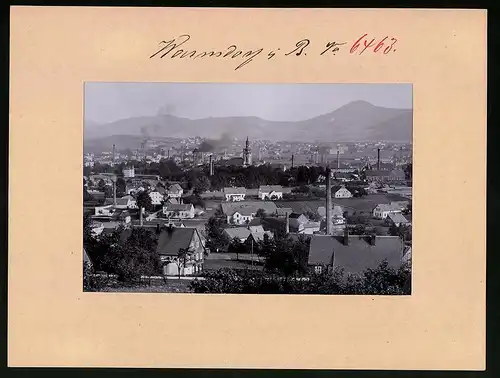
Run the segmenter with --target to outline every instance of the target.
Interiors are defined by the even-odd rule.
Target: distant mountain
[[[160,137],[183,138],[190,137],[219,138],[223,136],[228,136],[240,139],[248,137],[252,139],[265,139],[273,141],[285,140],[290,141],[323,141],[327,142],[344,141],[358,141],[381,140],[404,142],[412,140],[412,109],[398,109],[379,107],[364,101],[354,101],[343,106],[330,113],[302,121],[270,121],[255,117],[227,117],[219,118],[213,117],[195,120],[169,115],[162,115],[146,117],[135,117],[121,120],[106,124],[85,124],[85,140],[110,137],[116,135],[127,135],[149,137]]]

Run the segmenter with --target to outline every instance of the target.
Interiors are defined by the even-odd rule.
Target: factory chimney
[[[380,171],[380,148],[378,148],[377,151],[377,170]]]
[[[117,202],[116,201],[116,184],[117,178],[116,176],[112,176],[111,181],[112,179],[113,189],[113,204],[116,209]]]
[[[291,160],[291,167],[293,170],[294,166],[294,156],[292,153]]]
[[[286,234],[288,235],[290,231],[289,222],[289,214],[287,213],[285,213],[286,219]]]
[[[332,194],[331,173],[331,169],[327,167],[326,174],[326,234],[328,235],[332,235],[332,197],[331,199]]]
[[[115,161],[115,144],[113,144],[112,149],[112,160],[114,164]]]
[[[344,230],[343,243],[343,244],[347,246],[348,244],[349,246],[349,232],[347,228]]]
[[[212,158],[212,154],[210,155],[209,156],[209,176],[213,176],[214,172],[214,167]]]
[[[341,168],[340,167],[339,156],[339,150],[337,150],[337,169]]]
[[[168,149],[167,152],[167,159],[170,159],[170,149]]]

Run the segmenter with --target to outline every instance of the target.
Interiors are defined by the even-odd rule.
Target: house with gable
[[[404,249],[403,241],[397,236],[354,235],[345,232],[343,236],[319,235],[312,235],[311,239],[308,257],[308,265],[313,272],[320,273],[325,269],[332,271],[338,268],[343,268],[347,273],[360,274],[367,269],[372,269],[377,268],[382,261],[386,260],[389,266],[396,269],[401,267]]]
[[[389,222],[397,227],[401,226],[400,225],[408,226],[411,224],[410,223],[406,218],[405,216],[400,213],[390,213],[387,217],[386,219],[390,221]]]
[[[170,185],[167,191],[166,195],[170,198],[181,198],[184,192],[183,188],[177,183]]]
[[[251,223],[255,217],[258,210],[263,209],[266,214],[274,214],[277,209],[276,205],[271,201],[250,201],[242,203],[225,202],[221,203],[221,208],[224,215],[226,216],[228,224],[243,225],[247,225]]]
[[[400,206],[393,203],[389,204],[378,204],[373,210],[373,217],[379,219],[385,219],[391,214],[403,213],[402,212],[402,210]]]
[[[280,185],[264,185],[259,187],[258,194],[259,199],[264,200],[278,200],[283,198],[283,187]]]
[[[230,227],[232,228],[227,228],[223,231],[230,241],[236,239],[241,243],[245,242],[251,233],[250,229],[246,227]]]
[[[137,209],[138,207],[135,198],[130,195],[126,195],[126,196],[116,199],[116,208],[119,209]]]
[[[163,213],[167,218],[190,219],[195,218],[195,210],[193,204],[172,204],[168,203],[163,206]]]
[[[164,188],[162,191],[160,188],[158,188],[153,191],[149,192],[149,196],[151,199],[151,201],[152,205],[157,206],[162,205],[163,202],[165,197],[164,198],[164,194],[161,193],[161,191],[165,192]]]
[[[336,190],[333,195],[335,199],[336,198],[352,198],[353,196],[353,194],[344,186],[342,186]]]
[[[243,201],[245,199],[246,193],[246,188],[242,187],[225,187],[227,188],[223,188],[223,193],[226,201],[228,202],[232,201],[233,202]]]
[[[205,247],[202,239],[197,229],[184,227],[164,227],[158,236],[157,251],[163,267],[163,274],[167,276],[176,276],[180,274],[182,276],[187,276],[200,274],[203,270],[204,257],[205,253]],[[188,251],[183,256],[182,251]]]

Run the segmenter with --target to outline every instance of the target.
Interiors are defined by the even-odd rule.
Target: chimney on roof
[[[290,230],[289,223],[289,216],[288,212],[285,213],[286,221],[286,234],[289,234]]]
[[[348,244],[349,246],[349,232],[347,228],[344,230],[343,243],[343,244],[347,246]]]
[[[377,170],[380,171],[380,148],[378,148],[377,151]]]
[[[337,169],[341,168],[340,167],[339,156],[339,150],[337,150]]]
[[[331,195],[332,197],[331,176],[331,172],[330,168],[327,168],[326,173],[326,234],[331,236],[332,232],[332,200]]]

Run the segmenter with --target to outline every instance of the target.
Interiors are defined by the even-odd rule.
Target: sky
[[[107,123],[131,117],[152,116],[162,113],[193,119],[212,117],[241,116],[254,116],[273,121],[297,121],[311,118],[328,113],[352,101],[363,100],[378,106],[394,108],[412,109],[412,84],[262,84],[250,83],[246,84],[234,83],[117,83],[91,82],[85,84],[85,96],[84,109],[86,122]]]

